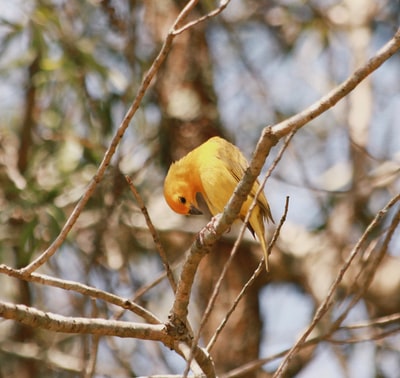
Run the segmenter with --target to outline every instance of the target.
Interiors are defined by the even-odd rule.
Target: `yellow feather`
[[[222,212],[238,183],[243,176],[248,164],[240,150],[234,145],[219,137],[213,137],[192,151],[180,160],[172,164],[166,177],[164,185],[164,195],[169,206],[176,212],[182,214],[199,214],[198,206],[195,194],[200,193],[204,198],[210,211],[214,215]],[[265,238],[264,220],[269,220],[273,221],[268,203],[264,193],[260,193],[255,207],[249,219],[248,227],[252,233],[256,235],[260,242],[264,253],[266,268],[268,272],[267,244]],[[250,194],[244,203],[240,212],[239,217],[244,220],[259,187],[258,180],[254,185]]]

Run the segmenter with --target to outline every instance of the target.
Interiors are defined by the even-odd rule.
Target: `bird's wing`
[[[224,164],[226,168],[231,174],[235,179],[237,183],[240,181],[243,176],[248,165],[247,161],[243,155],[237,147],[229,143],[228,145],[222,145],[219,149],[217,153],[217,158],[221,160]]]
[[[225,162],[227,167],[232,175],[235,179],[237,184],[241,180],[248,166],[248,162],[247,161],[239,149],[235,145],[230,145],[234,148],[220,148],[218,155],[219,158]],[[257,199],[257,203],[261,210],[262,217],[274,222],[271,213],[269,205],[264,193],[265,192],[261,192]],[[259,183],[257,179],[249,195],[252,201],[253,200],[259,187]]]
[[[204,189],[203,195],[212,214],[222,212],[224,207],[228,201],[237,185],[242,178],[248,166],[248,162],[238,148],[232,144],[222,139],[217,139],[210,142],[200,156],[199,166],[202,166],[199,170],[200,179]],[[262,216],[272,220],[271,213],[266,199],[264,193],[260,193],[257,202],[261,210]],[[256,182],[249,196],[250,198],[254,198],[256,192],[259,186],[258,182]]]

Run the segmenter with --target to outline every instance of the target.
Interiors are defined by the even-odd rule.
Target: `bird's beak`
[[[199,209],[192,204],[191,204],[189,208],[189,214],[192,215],[201,215],[202,213]]]

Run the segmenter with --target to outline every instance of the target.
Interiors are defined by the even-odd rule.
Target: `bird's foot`
[[[200,240],[201,244],[204,244],[206,231],[207,231],[214,234],[215,235],[216,233],[215,226],[218,220],[221,218],[222,214],[218,214],[215,216],[213,216],[206,226],[200,231],[198,235]]]
[[[216,224],[218,221],[222,216],[222,214],[218,214],[215,216],[213,216],[209,222],[205,227],[208,231],[214,234],[216,234],[216,229],[215,231]]]

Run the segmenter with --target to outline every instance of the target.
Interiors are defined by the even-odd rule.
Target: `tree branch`
[[[153,314],[144,308],[138,305],[134,302],[132,300],[126,299],[90,286],[73,281],[65,280],[38,273],[22,274],[19,270],[13,269],[3,264],[0,264],[0,273],[8,274],[8,276],[24,280],[29,282],[33,282],[66,290],[74,291],[84,295],[90,296],[92,298],[99,299],[131,311],[144,319],[151,324],[161,324],[161,321]]]
[[[390,200],[384,208],[380,210],[356,244],[338,273],[334,281],[330,287],[327,295],[325,299],[318,308],[310,324],[293,346],[287,354],[274,374],[273,378],[281,377],[284,373],[295,354],[303,343],[305,343],[307,338],[318,323],[326,313],[332,306],[334,302],[334,295],[339,285],[348,269],[360,251],[362,246],[367,238],[379,223],[389,209],[395,205],[400,199],[400,194]]]
[[[147,340],[159,341],[170,347],[174,341],[165,331],[165,326],[162,324],[148,324],[110,320],[96,318],[68,317],[48,312],[44,312],[32,307],[0,301],[0,316],[6,319],[12,319],[31,327],[44,329],[57,332],[82,334],[83,333],[96,335],[125,337]]]
[[[400,27],[390,41],[385,44],[380,50],[361,67],[353,73],[350,77],[319,100],[301,112],[290,118],[272,127],[272,132],[275,137],[280,138],[287,135],[291,132],[300,128],[335,105],[353,90],[368,76],[377,69],[400,49]]]
[[[220,3],[219,7],[211,11],[207,14],[201,17],[186,24],[178,29],[174,29],[174,35],[175,35],[179,34],[192,27],[200,23],[205,21],[210,18],[214,17],[221,13],[228,5],[231,0],[221,0]]]
[[[161,48],[159,53],[153,62],[150,68],[144,77],[140,86],[137,94],[132,104],[129,108],[121,123],[112,139],[110,144],[96,173],[90,182],[85,192],[75,207],[59,234],[49,247],[37,258],[24,268],[21,269],[21,273],[28,274],[36,270],[48,260],[58,249],[62,244],[71,230],[81,213],[86,204],[92,195],[97,185],[102,179],[121,140],[132,119],[140,105],[143,98],[152,80],[165,60],[172,46],[173,41],[176,35],[174,31],[178,28],[179,25],[198,2],[198,0],[191,0],[179,14],[176,19]]]
[[[127,182],[131,191],[135,198],[145,219],[148,228],[153,238],[155,244],[160,256],[166,272],[167,277],[174,293],[176,292],[176,284],[174,276],[172,270],[170,266],[164,249],[162,245],[158,234],[149,215],[146,207],[139,193],[135,187],[130,177],[128,176],[124,176]]]
[[[170,313],[170,321],[169,326],[176,329],[181,328],[180,332],[184,332],[182,326],[186,320],[190,295],[195,273],[201,260],[211,249],[215,243],[237,218],[241,208],[259,175],[271,148],[277,144],[281,138],[297,130],[332,107],[354,89],[364,79],[400,49],[400,28],[391,40],[370,59],[366,64],[356,71],[346,80],[321,99],[300,113],[274,126],[269,126],[264,129],[256,147],[249,166],[226,206],[221,217],[218,217],[211,228],[209,224],[201,231],[192,246],[188,257],[183,267],[177,289],[175,301]]]

